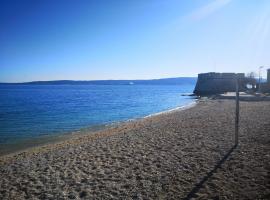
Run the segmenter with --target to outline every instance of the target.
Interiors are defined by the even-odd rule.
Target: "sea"
[[[153,114],[162,112],[191,104],[196,100],[184,94],[192,93],[194,86],[193,84],[183,84],[181,85],[0,85],[0,154],[16,147],[25,147],[30,146],[36,143],[42,143],[42,140],[49,141],[48,138],[69,134],[83,130],[87,130],[103,128],[112,124],[145,117]],[[40,142],[32,142],[36,140]]]

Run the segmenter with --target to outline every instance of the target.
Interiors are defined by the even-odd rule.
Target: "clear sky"
[[[79,80],[116,79],[141,79],[188,76],[197,76],[197,73],[213,71],[220,72],[241,72],[258,71],[259,66],[263,65],[270,67],[270,0],[106,0],[0,0],[0,82],[20,82],[25,81],[70,79]]]

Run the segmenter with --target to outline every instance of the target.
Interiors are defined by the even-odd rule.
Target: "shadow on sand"
[[[197,182],[193,188],[184,199],[185,200],[190,200],[192,198],[196,197],[196,193],[202,188],[205,182],[207,182],[207,180],[213,176],[213,175],[217,170],[217,169],[221,167],[221,166],[228,158],[237,146],[238,145],[234,145],[226,154],[214,167],[212,170],[207,173],[205,177],[203,177],[201,181],[198,184]],[[218,196],[217,199],[219,199]]]

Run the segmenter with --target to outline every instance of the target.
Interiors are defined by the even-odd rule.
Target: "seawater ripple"
[[[177,108],[194,102],[195,100],[189,97],[180,94],[191,93],[194,87],[192,84],[182,85],[33,85],[0,85],[0,144],[11,144],[20,140],[34,138],[43,135],[56,135],[79,130],[84,128],[139,118]]]

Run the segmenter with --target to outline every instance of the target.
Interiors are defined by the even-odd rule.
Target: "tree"
[[[254,79],[258,76],[256,72],[252,71],[246,74],[247,79],[248,78],[253,78]]]

